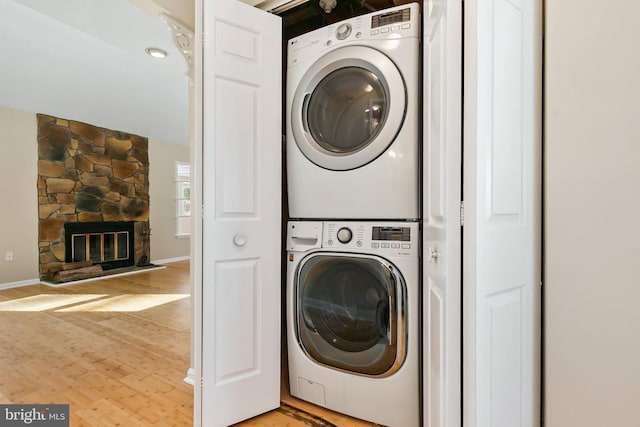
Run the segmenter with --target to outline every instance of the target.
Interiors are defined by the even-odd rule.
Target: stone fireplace
[[[138,136],[102,128],[79,122],[38,114],[38,183],[40,276],[41,280],[51,281],[56,273],[64,269],[69,263],[86,262],[102,265],[104,269],[116,268],[138,264],[147,264],[150,256],[149,221],[149,176],[148,139]]]

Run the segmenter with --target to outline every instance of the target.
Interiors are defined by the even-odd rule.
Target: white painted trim
[[[194,427],[202,427],[202,345],[203,341],[202,336],[203,266],[203,226],[202,222],[203,212],[203,180],[202,176],[203,142],[203,53],[204,21],[203,0],[195,0],[195,31],[194,76],[195,84],[193,88],[193,96],[191,100],[192,116],[192,135],[190,155],[191,171],[191,194],[192,200],[191,235],[190,244],[192,259],[190,266],[192,289],[192,360],[191,364],[194,369],[194,383],[200,384],[194,387],[194,404],[193,423]]]
[[[191,257],[187,255],[188,256],[177,257],[164,259],[158,260],[152,260],[151,263],[154,264],[166,264],[170,263],[183,261],[188,260],[190,260]]]
[[[189,368],[187,374],[187,375],[183,380],[184,382],[193,386],[195,383],[195,369],[193,368]]]
[[[154,266],[156,267],[151,267],[137,270],[108,275],[99,276],[85,279],[67,282],[61,283],[54,283],[43,281],[38,282],[47,286],[57,288],[62,287],[95,281],[130,275],[166,268],[166,266]]]
[[[41,283],[40,279],[35,278],[37,279],[30,279],[19,281],[11,282],[0,284],[0,290],[10,289],[15,288],[33,285]]]

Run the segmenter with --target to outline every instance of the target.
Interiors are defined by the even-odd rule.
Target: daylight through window
[[[190,200],[190,166],[188,163],[176,162],[176,176],[175,180],[176,188],[176,236],[190,236],[190,231],[191,202]]]

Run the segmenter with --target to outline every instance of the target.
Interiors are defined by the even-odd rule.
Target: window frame
[[[174,185],[175,189],[175,236],[178,238],[189,238],[191,234],[190,226],[191,208],[191,186],[190,163],[186,162],[176,161],[175,164]],[[186,222],[185,218],[190,218]],[[187,193],[185,196],[185,189]]]

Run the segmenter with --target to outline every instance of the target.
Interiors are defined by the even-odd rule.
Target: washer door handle
[[[303,128],[306,133],[309,133],[309,129],[307,117],[309,104],[310,102],[310,93],[306,93],[308,94],[305,94],[302,106],[301,116]]]
[[[393,291],[389,292],[388,303],[388,312],[389,310],[388,319],[388,343],[389,345],[393,345],[393,334],[392,325],[394,324],[393,319],[392,317],[395,312],[394,308],[395,306],[395,300],[394,296]]]
[[[247,239],[245,235],[240,233],[238,234],[236,234],[233,239],[234,244],[239,247],[245,246],[246,242],[247,244]]]

